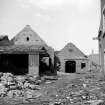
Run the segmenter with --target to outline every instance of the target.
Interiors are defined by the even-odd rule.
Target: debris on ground
[[[10,73],[0,73],[0,99],[2,99],[2,101],[0,104],[4,102],[4,103],[11,104],[19,104],[17,105],[24,103],[32,103],[35,105],[104,105],[105,103],[105,80],[102,76],[98,76],[94,74],[88,74],[81,76],[76,76],[76,78],[70,79],[70,75],[65,75],[64,77],[64,74],[54,78],[55,77],[44,76],[46,77],[39,77],[27,75],[25,76],[15,76]]]

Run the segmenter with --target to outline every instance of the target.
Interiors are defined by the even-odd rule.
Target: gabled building
[[[57,55],[60,60],[60,64],[61,62],[60,67],[61,65],[60,70],[61,72],[72,73],[77,73],[86,72],[88,69],[88,59],[86,55],[77,48],[74,44],[70,43],[68,43],[65,47],[58,52]]]
[[[0,41],[0,72],[10,72],[14,74],[15,75],[23,75],[27,74],[36,75],[55,75],[56,73],[56,71],[54,69],[54,52],[53,48],[49,47],[40,37],[30,26],[31,25],[26,25],[19,33],[10,40],[6,41],[11,44],[8,44],[6,45],[2,43],[6,43],[3,39],[2,37]]]

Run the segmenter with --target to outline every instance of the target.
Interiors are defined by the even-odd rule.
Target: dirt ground
[[[94,73],[76,74],[70,74],[60,73],[58,72],[57,80],[52,79],[50,80],[49,78],[45,81],[39,85],[40,89],[33,92],[35,97],[27,99],[23,100],[25,99],[6,99],[7,98],[3,99],[1,98],[0,102],[2,103],[0,105],[12,105],[32,105],[105,105],[105,79],[103,78],[101,73]],[[22,100],[22,103],[20,103],[20,100]]]

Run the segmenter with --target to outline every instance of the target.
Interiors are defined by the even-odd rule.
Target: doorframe
[[[76,73],[76,61],[74,60],[66,60],[65,63],[65,73]],[[75,71],[73,72],[67,72],[66,69],[67,62],[75,62]]]

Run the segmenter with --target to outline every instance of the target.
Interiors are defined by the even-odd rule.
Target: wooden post
[[[101,50],[100,54],[101,60],[101,66],[104,76],[105,76],[104,63],[104,41],[102,37],[101,43],[101,47],[100,52]]]

